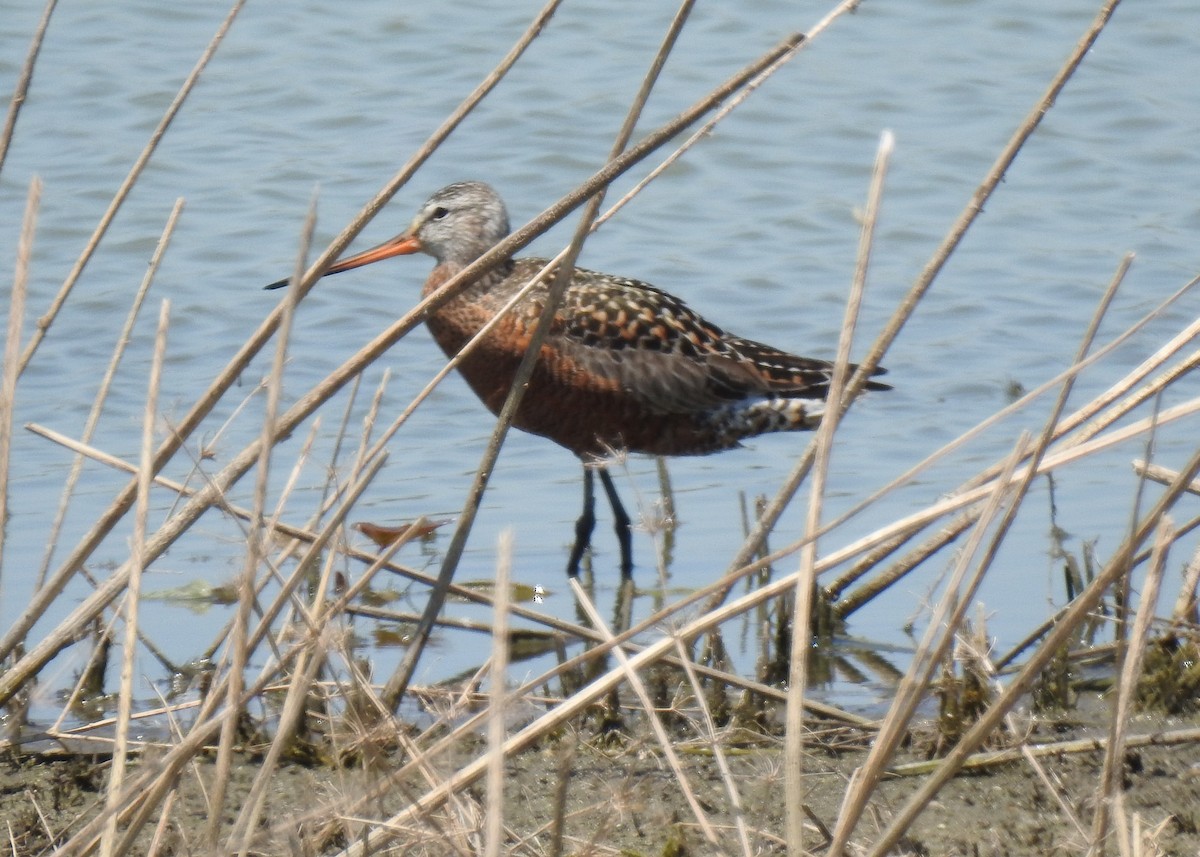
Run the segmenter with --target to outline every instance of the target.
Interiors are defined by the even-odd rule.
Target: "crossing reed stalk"
[[[170,318],[170,303],[164,299],[161,305],[147,390],[143,423],[138,480],[138,498],[136,503],[132,541],[132,569],[123,612],[125,627],[113,755],[107,794],[107,808],[111,812],[101,840],[101,857],[114,857],[117,829],[117,801],[125,773],[129,742],[129,729],[133,703],[134,670],[138,643],[138,627],[142,577],[145,567],[142,557],[142,545],[146,537],[152,480],[151,469],[155,435],[158,419],[158,400]]]
[[[30,183],[18,246],[16,267],[9,302],[9,309],[3,368],[0,372],[0,574],[3,570],[4,545],[9,513],[9,471],[15,413],[16,386],[19,373],[17,357],[19,353],[28,287],[28,276],[42,183],[35,177]]]
[[[11,99],[3,128],[0,132],[0,172],[2,170],[13,136],[20,111],[25,102],[36,64],[57,0],[47,0],[42,16],[31,40],[30,45]]]

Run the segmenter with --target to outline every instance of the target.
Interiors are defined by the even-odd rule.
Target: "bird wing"
[[[552,333],[559,349],[584,372],[604,383],[617,382],[625,393],[660,413],[694,412],[762,396],[822,397],[828,384],[831,365],[819,360],[798,357],[762,344],[728,335],[673,296],[643,282],[577,269],[559,310]]]

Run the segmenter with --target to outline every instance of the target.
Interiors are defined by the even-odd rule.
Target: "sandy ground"
[[[692,740],[681,729],[677,746],[699,807],[715,829],[719,844],[708,842],[656,743],[634,723],[610,735],[566,733],[513,759],[507,768],[505,821],[510,831],[509,854],[741,854],[726,783],[706,742]],[[1045,780],[1025,761],[955,778],[916,822],[898,853],[928,855],[1081,855],[1087,852],[1085,833],[1090,832],[1103,754],[1092,752],[1043,758]],[[385,819],[423,791],[419,782],[388,782],[398,757],[384,753],[343,766],[286,765],[273,776],[266,821],[253,849],[260,854],[325,854],[340,849],[362,829],[352,818]],[[106,760],[86,756],[11,755],[0,763],[0,818],[15,855],[45,854],[93,814],[103,800]],[[1147,854],[1200,855],[1200,747],[1194,744],[1133,748],[1126,753],[1123,775],[1124,830],[1140,829]],[[751,854],[783,853],[783,743],[778,736],[730,736],[723,745],[745,812]],[[808,759],[808,807],[824,826],[834,823],[849,775],[864,757],[863,737],[840,729],[813,738]],[[427,825],[403,830],[392,854],[480,854],[483,784],[465,791]],[[211,761],[187,770],[162,832],[160,854],[206,854],[203,835],[210,813],[203,790],[212,781]],[[922,777],[895,777],[882,785],[854,840],[865,845],[922,781]],[[1032,737],[1038,742],[1104,735],[1101,706],[1093,715],[1037,724]],[[240,755],[224,815],[231,824],[258,769],[256,757]],[[1130,734],[1144,734],[1195,726],[1197,722],[1137,720]],[[473,740],[438,766],[443,774],[472,759],[483,747]],[[561,853],[556,851],[552,829],[556,796],[566,794]],[[924,759],[928,742],[918,734],[897,763]],[[354,807],[347,803],[382,783],[386,794]],[[807,844],[817,850],[824,839],[813,824]],[[134,853],[148,853],[153,822]]]

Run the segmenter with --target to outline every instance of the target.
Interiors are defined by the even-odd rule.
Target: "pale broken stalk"
[[[1129,830],[1124,817],[1124,796],[1120,780],[1123,773],[1128,723],[1142,669],[1150,629],[1153,621],[1168,551],[1175,538],[1175,531],[1169,516],[1163,515],[1156,533],[1151,565],[1143,585],[1139,605],[1131,634],[1128,638],[1112,710],[1108,744],[1106,748],[1103,767],[1095,799],[1096,807],[1093,819],[1091,847],[1088,854],[1104,854],[1110,827],[1115,824],[1121,855],[1130,855]]]
[[[807,683],[807,659],[811,635],[810,622],[813,591],[816,579],[817,533],[820,528],[822,503],[835,434],[842,412],[838,406],[847,379],[850,355],[862,300],[887,169],[895,140],[890,131],[885,131],[879,142],[860,240],[856,266],[842,324],[837,353],[827,395],[827,406],[814,441],[815,455],[806,529],[811,536],[800,552],[800,573],[797,578],[794,599],[785,739],[785,809],[787,846],[790,857],[804,857],[804,813],[803,760],[804,694]]]
[[[170,316],[170,303],[165,299],[161,305],[150,373],[144,414],[138,475],[138,490],[131,547],[131,572],[125,599],[125,631],[114,748],[106,804],[110,813],[101,841],[101,857],[114,857],[117,828],[117,803],[124,778],[128,747],[128,736],[132,706],[135,657],[138,643],[138,617],[142,575],[145,569],[144,549],[153,473],[154,438],[161,376]]]
[[[501,533],[498,548],[498,559],[494,586],[492,650],[490,672],[490,695],[487,738],[488,742],[487,802],[485,829],[485,857],[500,857],[504,852],[504,794],[505,756],[503,750],[506,734],[507,677],[509,660],[509,606],[511,598],[512,530],[507,528]]]
[[[18,246],[16,266],[10,298],[10,304],[3,369],[0,373],[0,572],[3,567],[3,550],[8,519],[8,482],[16,385],[19,374],[18,358],[27,291],[29,266],[42,182],[35,176],[31,181]]]

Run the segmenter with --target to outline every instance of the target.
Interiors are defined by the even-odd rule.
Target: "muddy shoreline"
[[[692,791],[721,844],[710,843],[654,739],[638,718],[627,716],[622,730],[605,734],[568,731],[508,761],[504,816],[516,854],[684,854],[741,853],[729,791],[708,741],[680,733],[677,745]],[[1103,757],[1099,742],[1106,734],[1107,706],[1098,703],[1056,717],[1025,720],[1026,742],[1039,744],[1083,738],[1096,742],[1091,752],[1056,752],[1038,759],[1042,772],[1023,759],[956,776],[920,817],[896,853],[924,855],[1086,854]],[[286,763],[272,776],[264,825],[254,839],[256,854],[329,854],[343,848],[365,829],[361,819],[384,820],[424,792],[429,783],[391,781],[400,759],[396,750],[364,741],[346,765]],[[0,766],[0,811],[20,855],[49,853],[96,813],[104,798],[108,762],[103,757],[57,752],[10,754]],[[1140,834],[1147,854],[1200,854],[1200,750],[1195,743],[1130,747],[1125,754],[1117,827]],[[721,745],[743,807],[747,839],[753,853],[784,853],[783,757],[781,736],[741,731],[722,736]],[[813,822],[806,845],[817,850],[825,839],[820,827],[834,825],[851,772],[864,760],[869,734],[840,727],[814,733],[807,745],[808,808]],[[184,773],[158,832],[149,824],[131,854],[203,854],[210,815],[206,792],[213,775],[211,759],[203,759]],[[483,787],[465,789],[426,826],[402,830],[395,854],[475,853],[483,828]],[[922,781],[922,776],[896,776],[883,783],[855,839],[866,845]],[[258,770],[260,758],[251,751],[237,755],[223,819],[224,842]],[[470,738],[430,770],[429,777],[445,776],[484,751],[481,738]],[[1197,726],[1200,720],[1139,717],[1129,727],[1130,736],[1160,734]],[[898,766],[927,759],[934,736],[922,726],[895,761]],[[136,764],[154,764],[152,751]]]

